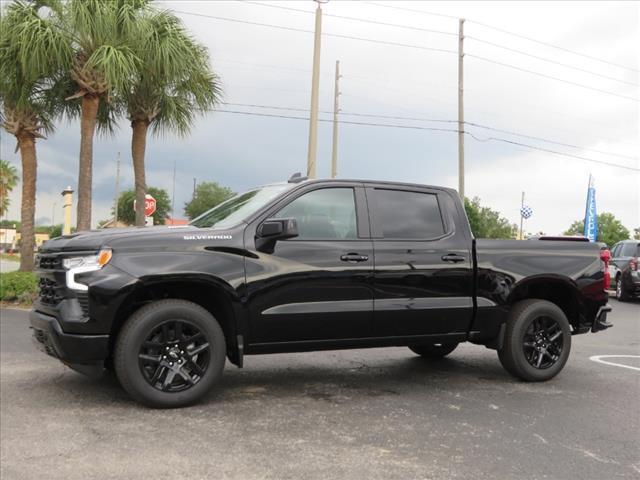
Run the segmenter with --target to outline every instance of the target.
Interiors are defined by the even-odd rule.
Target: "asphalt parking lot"
[[[131,402],[112,377],[95,381],[74,372],[36,350],[31,344],[26,311],[1,310],[0,385],[1,479],[25,479],[180,478],[199,479],[467,479],[593,479],[640,478],[640,302],[621,304],[612,299],[614,328],[603,333],[575,336],[570,359],[561,375],[544,384],[527,384],[513,379],[502,370],[495,352],[474,345],[462,345],[447,360],[425,361],[404,348],[396,348],[247,357],[242,370],[228,364],[222,384],[201,404],[186,409],[167,411],[149,410]],[[616,355],[599,359],[610,364],[592,361],[591,356]]]

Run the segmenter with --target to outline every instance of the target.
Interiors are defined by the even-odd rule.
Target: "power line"
[[[578,83],[512,65],[472,54],[464,54],[467,56],[535,75],[545,78],[551,79],[587,89],[629,100],[640,102],[640,99],[635,98],[588,86]],[[386,41],[333,33],[322,33],[323,36],[348,39],[368,42],[378,44],[418,49],[428,51],[434,51],[444,53],[458,54],[454,50],[435,48],[403,43]],[[314,33],[313,31],[299,28],[250,21],[210,15],[176,10],[175,12],[185,14],[220,20],[286,30],[305,33]]]
[[[397,42],[393,42],[361,37],[332,33],[327,33],[323,32],[321,36],[340,38],[368,42],[378,44],[402,47],[411,48],[428,51],[433,51],[445,53],[457,53],[451,50]],[[313,33],[315,31],[293,27],[251,21],[211,15],[177,10],[173,11],[177,13],[196,16],[218,20],[272,28],[303,33]]]
[[[465,134],[467,134],[476,140],[481,142],[496,141],[541,151],[557,155],[579,159],[591,162],[625,169],[640,172],[640,168],[632,167],[604,161],[593,159],[586,157],[560,152],[542,147],[539,147],[510,140],[494,137],[489,137],[484,139],[480,139],[470,132],[465,131]]]
[[[541,141],[547,143],[588,151],[621,158],[624,158],[637,161],[637,157],[614,153],[562,142],[545,138],[498,128],[473,122],[464,121],[464,124],[469,126],[498,132],[529,139]],[[340,111],[341,115],[395,120],[418,121],[441,123],[457,123],[457,120],[438,119],[419,117],[398,116],[392,115],[369,114],[357,112]],[[225,105],[255,108],[271,109],[285,111],[290,111],[309,112],[308,108],[300,108],[240,103],[220,102]],[[322,111],[321,109],[320,113],[331,114],[331,111]]]
[[[523,147],[548,153],[582,160],[614,167],[640,172],[640,168],[637,168],[599,160],[557,151],[496,137],[490,137],[482,139],[465,130],[463,133],[480,142],[495,141]],[[451,129],[435,127],[425,127],[409,125],[386,124],[367,122],[357,122],[353,121],[339,120],[338,122],[342,124],[406,129],[417,130],[438,131],[442,132],[459,133],[459,129]],[[296,116],[242,111],[217,109],[215,112],[245,115],[275,118],[291,119],[298,120],[309,121],[309,117],[302,117]],[[322,122],[332,122],[332,120],[326,119],[318,119]]]
[[[638,87],[638,84],[630,82],[598,73],[532,54],[496,43],[481,39],[473,36],[465,35],[465,39],[470,39],[505,50],[524,55],[543,61],[559,65],[596,76],[633,86]],[[323,16],[343,19],[353,21],[387,26],[417,31],[453,36],[458,36],[456,33],[401,24],[377,21],[373,20],[341,15],[327,13],[323,13]],[[313,11],[294,8],[285,6],[268,4],[246,0],[237,0],[242,3],[308,14],[313,14]],[[373,2],[362,2],[369,3],[374,5],[400,9],[400,7],[391,7]],[[410,9],[405,10],[417,11],[431,15],[441,15],[433,13]],[[447,18],[457,18],[450,16],[446,15]],[[484,26],[478,22],[473,22]]]
[[[640,70],[636,68],[626,66],[573,50],[557,45],[543,41],[517,33],[513,32],[478,21],[466,19],[466,21],[488,28],[498,31],[502,33],[523,39],[552,48],[593,60],[631,71],[640,72]],[[458,20],[459,17],[404,7],[387,5],[369,1],[364,1],[360,3],[365,3],[381,7],[388,8],[422,14],[441,17]]]
[[[411,8],[388,5],[370,1],[362,1],[361,3],[369,4],[381,7],[392,9],[408,11],[418,13],[446,18],[452,19],[459,20],[459,17],[454,16],[450,15],[432,12],[425,11],[417,9],[411,9]]]
[[[566,143],[535,136],[515,132],[479,124],[472,122],[465,122],[465,124],[470,126],[507,134],[540,141],[548,143],[592,152],[622,158],[638,161],[638,158],[626,155],[608,152],[600,150]]]
[[[640,102],[640,99],[623,95],[589,86],[584,85],[579,83],[549,75],[515,66],[510,64],[501,62],[476,55],[467,53],[465,56],[478,59],[487,62],[524,72],[539,76],[544,78],[551,79],[576,86],[602,93],[637,102]]]
[[[478,25],[498,31],[502,33],[521,38],[526,40],[569,53],[617,67],[636,72],[640,72],[638,69],[615,63],[596,57],[569,49],[520,34],[516,33],[497,27],[473,20],[469,20],[469,21]]]
[[[458,37],[456,33],[413,26],[379,21],[348,16],[326,13],[323,12],[323,17],[329,17],[347,20],[386,26],[411,30],[452,36]],[[238,0],[242,3],[256,5],[260,6],[309,14],[315,13],[312,11],[277,5],[263,3],[245,0]]]
[[[546,58],[535,55],[516,49],[504,46],[500,44],[488,41],[472,36],[466,35],[464,39],[469,39],[499,48],[543,61],[563,66],[575,70],[610,80],[611,80],[636,87],[640,86],[637,84],[591,71]]]

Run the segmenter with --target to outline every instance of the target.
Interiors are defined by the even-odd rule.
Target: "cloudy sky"
[[[470,126],[466,142],[466,196],[476,196],[514,222],[518,222],[521,193],[526,191],[526,202],[535,212],[525,225],[529,232],[561,233],[573,220],[583,217],[589,173],[596,178],[598,211],[611,211],[630,229],[640,226],[640,149],[638,72],[640,55],[640,4],[636,2],[361,2],[332,0],[324,6],[323,32],[338,35],[322,37],[320,111],[330,112],[333,107],[333,79],[336,59],[341,61],[341,120],[421,128],[344,124],[340,125],[338,177],[394,180],[457,187],[457,134],[423,128],[456,129],[457,112],[457,17],[465,17],[465,113],[466,121],[530,137]],[[216,1],[165,1],[160,4],[177,12],[194,35],[209,48],[214,68],[221,77],[225,103],[202,119],[187,139],[168,137],[150,139],[147,149],[147,184],[172,191],[174,161],[177,166],[175,197],[176,217],[183,217],[182,207],[191,195],[194,181],[216,181],[237,191],[264,183],[283,180],[296,171],[306,172],[308,121],[234,113],[239,112],[305,117],[309,108],[313,38],[311,33],[236,22],[232,19],[313,31],[315,1],[263,2]],[[56,134],[37,144],[39,161],[37,220],[45,224],[62,219],[60,190],[77,182],[79,124],[60,124]],[[115,137],[96,139],[94,154],[94,223],[109,217],[115,188],[115,161],[118,151],[122,156],[122,189],[133,186],[129,124],[123,120]],[[319,123],[318,175],[324,177],[330,173],[331,123]],[[19,166],[14,140],[2,131],[1,156]],[[19,218],[19,188],[14,192],[8,218]],[[494,137],[580,157],[575,158],[490,139]],[[410,29],[334,17],[329,14],[414,27]],[[505,33],[499,28],[563,48],[554,48]],[[356,116],[352,113],[413,118],[401,119]],[[398,44],[392,45],[365,41],[361,38]]]

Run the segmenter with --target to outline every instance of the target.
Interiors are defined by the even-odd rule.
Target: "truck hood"
[[[121,241],[132,240],[142,243],[146,241],[165,239],[169,241],[186,236],[210,235],[217,232],[211,229],[203,229],[187,225],[188,226],[168,226],[136,227],[105,229],[84,231],[55,238],[45,242],[41,248],[41,252],[84,251],[97,250],[104,246],[113,246]]]

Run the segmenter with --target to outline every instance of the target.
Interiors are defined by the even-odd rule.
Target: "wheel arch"
[[[510,293],[506,303],[512,306],[519,301],[527,299],[538,299],[548,301],[558,306],[564,313],[573,329],[578,329],[580,325],[581,307],[578,288],[572,279],[559,275],[539,275],[530,277],[516,284]]]
[[[239,333],[237,308],[239,300],[233,288],[222,279],[208,275],[161,275],[147,277],[142,281],[124,298],[115,314],[110,333],[109,353],[112,353],[121,328],[134,312],[143,306],[155,301],[169,298],[190,301],[204,308],[215,317],[224,333],[227,349],[227,355],[230,361],[237,365],[241,364],[242,353],[240,350],[237,337]]]

